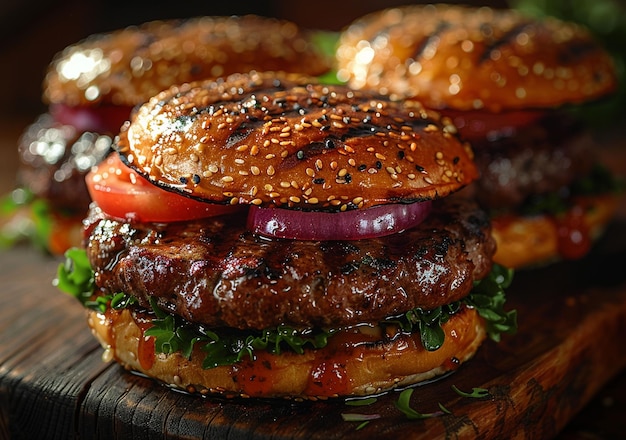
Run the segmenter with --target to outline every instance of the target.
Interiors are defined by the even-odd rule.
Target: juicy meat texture
[[[591,148],[592,142],[588,134],[576,123],[558,112],[543,119],[537,124],[484,143],[474,143],[475,160],[481,172],[481,178],[476,183],[476,197],[485,208],[505,209],[514,208],[524,203],[528,198],[538,194],[557,192],[578,178],[589,173],[594,162]]]
[[[490,271],[495,248],[487,215],[472,202],[460,198],[454,201],[449,197],[435,203],[430,217],[417,227],[394,235],[358,241],[327,241],[271,240],[254,235],[245,229],[245,215],[163,225],[149,224],[128,224],[105,219],[97,207],[92,210],[87,250],[95,275],[96,284],[105,292],[125,292],[137,298],[142,306],[148,306],[148,297],[156,298],[159,306],[192,322],[211,327],[227,327],[260,329],[286,324],[300,328],[345,326],[378,321],[418,307],[429,309],[461,299],[469,293],[475,280],[485,277]]]

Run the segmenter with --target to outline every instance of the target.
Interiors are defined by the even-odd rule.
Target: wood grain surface
[[[287,401],[227,400],[194,396],[177,392],[100,360],[102,351],[87,329],[85,312],[75,300],[58,292],[51,284],[58,261],[23,247],[0,255],[0,397],[0,438],[30,439],[113,438],[149,439],[156,438],[302,439],[377,438],[554,438],[609,380],[626,367],[626,270],[626,223],[620,220],[611,226],[590,256],[578,262],[566,262],[530,271],[518,272],[509,291],[510,305],[518,310],[520,327],[516,336],[505,336],[501,343],[486,342],[474,359],[446,378],[415,388],[410,405],[421,414],[441,411],[440,404],[450,413],[423,420],[410,420],[394,406],[400,393],[392,392],[379,397],[374,404],[359,407],[349,406],[342,400],[297,403]],[[377,414],[378,418],[357,431],[359,423],[343,421],[342,414]],[[453,385],[466,392],[475,387],[486,388],[490,394],[483,398],[461,397],[452,389]]]

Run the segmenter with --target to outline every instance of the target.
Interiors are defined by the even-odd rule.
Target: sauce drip
[[[151,369],[154,364],[156,356],[155,349],[155,338],[151,336],[146,336],[145,331],[153,326],[150,320],[144,320],[140,319],[136,316],[134,316],[135,322],[141,331],[141,336],[139,337],[137,353],[140,366],[145,370]]]
[[[571,209],[563,216],[555,219],[557,229],[558,243],[558,249],[561,256],[565,259],[577,259],[582,257],[591,249],[591,240],[589,228],[585,221],[585,216],[584,208],[578,205]]]
[[[249,396],[265,396],[272,393],[274,386],[272,378],[275,374],[281,374],[274,370],[274,365],[271,358],[271,354],[263,352],[257,352],[255,360],[248,360],[239,364],[234,366],[233,380],[238,383],[242,391]]]
[[[316,396],[329,396],[346,394],[350,383],[344,362],[334,359],[332,360],[322,360],[313,367],[309,376],[307,386],[304,394]]]

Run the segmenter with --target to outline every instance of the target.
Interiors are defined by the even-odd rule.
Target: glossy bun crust
[[[50,66],[44,82],[44,99],[47,103],[74,106],[98,103],[131,106],[147,101],[153,95],[174,84],[253,70],[281,70],[316,75],[329,71],[329,62],[313,45],[307,35],[292,22],[250,15],[238,17],[204,17],[180,21],[156,21],[105,34],[95,35],[67,48],[56,56]]]
[[[444,343],[438,350],[429,352],[423,348],[418,334],[414,336],[402,335],[393,341],[383,343],[375,333],[347,332],[333,336],[325,348],[313,351],[308,349],[302,354],[282,352],[279,356],[260,352],[255,360],[245,359],[238,364],[207,369],[201,368],[205,353],[197,346],[188,360],[178,352],[168,355],[156,355],[143,334],[141,323],[144,318],[126,309],[120,312],[110,311],[105,315],[90,311],[88,323],[105,350],[104,360],[115,360],[129,370],[139,372],[174,387],[194,393],[249,397],[278,397],[302,399],[323,399],[331,397],[369,395],[423,381],[456,369],[463,362],[472,357],[486,336],[483,320],[474,309],[465,308],[449,319],[442,327],[446,335]]]
[[[400,7],[373,13],[355,21],[342,33],[337,53],[339,76],[355,88],[374,88],[391,95],[419,98],[425,106],[438,109],[449,108],[460,110],[481,109],[492,111],[535,107],[544,108],[592,100],[614,91],[618,85],[612,59],[583,27],[552,18],[532,19],[515,11],[442,5]]]
[[[457,139],[455,127],[435,112],[426,110],[418,103],[402,104],[366,91],[355,91],[346,87],[317,84],[313,79],[302,76],[267,72],[235,75],[223,79],[174,87],[157,95],[139,109],[129,126],[123,128],[117,148],[127,163],[156,184],[192,197],[220,203],[268,205],[311,210],[346,210],[394,202],[423,200],[444,196],[466,185],[477,177],[471,148]]]

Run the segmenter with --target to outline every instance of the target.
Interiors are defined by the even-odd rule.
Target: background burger
[[[84,182],[85,174],[110,153],[111,140],[130,116],[132,109],[171,85],[243,71],[257,70],[275,70],[320,75],[329,69],[328,59],[314,46],[310,34],[288,21],[249,15],[226,17],[203,17],[185,20],[155,21],[105,34],[93,35],[65,49],[56,55],[50,65],[43,84],[43,97],[49,111],[26,129],[19,143],[19,155],[22,165],[17,174],[17,189],[12,195],[14,210],[6,215],[8,223],[3,229],[3,238],[7,245],[27,235],[42,248],[55,254],[61,254],[69,247],[80,244],[81,221],[87,211],[90,200]]]
[[[115,147],[118,152],[93,170],[86,179],[94,202],[86,226],[85,249],[68,251],[68,262],[59,269],[57,286],[75,295],[89,310],[89,324],[105,349],[105,357],[170,385],[193,392],[264,397],[320,398],[370,394],[422,381],[457,368],[474,354],[487,334],[494,339],[515,329],[515,312],[503,310],[504,290],[511,272],[491,263],[495,248],[487,215],[469,200],[452,195],[477,176],[470,148],[450,132],[453,128],[415,102],[404,105],[371,93],[318,83],[306,77],[276,73],[251,73],[174,87],[155,96],[137,111],[131,123],[124,126]]]
[[[493,232],[499,247],[494,260],[511,268],[543,263],[558,258],[580,258],[589,251],[592,241],[611,218],[616,206],[615,181],[597,161],[594,140],[570,110],[574,106],[599,99],[614,92],[617,85],[612,59],[584,27],[550,18],[533,19],[511,10],[441,5],[403,7],[377,12],[355,21],[342,35],[337,54],[340,77],[355,88],[374,88],[395,98],[415,98],[450,118],[463,138],[471,142],[481,176],[474,186],[474,193],[480,203],[493,216]]]

